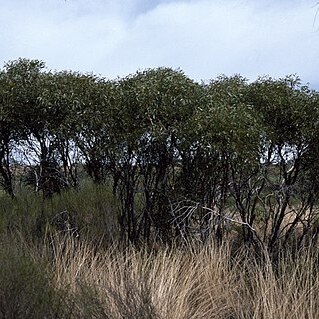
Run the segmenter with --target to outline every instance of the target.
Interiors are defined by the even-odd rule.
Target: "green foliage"
[[[62,301],[58,293],[51,285],[50,278],[46,271],[46,266],[43,262],[35,261],[24,247],[15,240],[7,242],[8,238],[1,236],[0,261],[0,279],[1,283],[0,290],[0,318],[51,318],[60,317],[62,313]]]
[[[168,68],[147,69],[114,81],[107,80],[99,76],[72,72],[53,72],[46,69],[44,61],[19,59],[6,63],[0,74],[0,171],[2,187],[12,198],[16,196],[15,184],[18,176],[26,176],[34,191],[55,202],[54,195],[60,193],[62,198],[75,198],[90,210],[87,206],[104,205],[103,196],[113,202],[115,209],[99,208],[97,220],[104,225],[110,224],[110,234],[135,243],[141,240],[150,241],[156,236],[167,242],[183,230],[185,236],[192,236],[190,230],[200,224],[200,233],[208,235],[212,232],[221,240],[224,234],[220,220],[236,218],[251,228],[243,227],[243,239],[250,242],[262,242],[272,251],[279,242],[286,244],[302,222],[303,229],[299,244],[318,235],[313,222],[318,219],[316,207],[319,190],[317,159],[319,154],[318,93],[303,85],[297,76],[289,76],[283,79],[261,78],[251,84],[239,75],[229,77],[221,76],[207,84],[194,82],[181,71]],[[97,184],[107,184],[108,194],[99,191],[82,202],[80,174],[84,172]],[[195,209],[186,219],[175,215],[174,210],[183,200],[191,200],[209,209],[209,213]],[[38,205],[31,215],[36,215],[40,229],[47,221],[44,206]],[[256,221],[263,221],[263,231],[258,234],[252,231]],[[285,221],[291,211],[295,219],[286,226]],[[79,221],[87,219],[79,213]],[[78,207],[73,207],[73,211],[83,211]],[[73,187],[75,191],[63,192]]]
[[[268,137],[273,143],[280,144],[288,143],[293,144],[299,141],[301,142],[305,141],[305,134],[310,131],[307,126],[312,125],[313,107],[310,102],[310,92],[307,86],[301,86],[299,78],[291,76],[283,79],[275,80],[268,78],[262,78],[253,83],[251,88],[253,104],[261,116],[263,121],[266,125],[266,133]]]

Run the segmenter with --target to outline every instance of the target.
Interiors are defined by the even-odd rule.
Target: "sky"
[[[304,83],[309,83],[312,88],[319,89],[319,2],[315,0],[183,0],[0,0],[0,64],[19,58],[39,59],[45,61],[49,70],[70,70],[98,74],[110,79],[122,77],[146,68],[167,67],[183,70],[188,76],[197,81],[213,79],[222,74],[229,75],[240,74],[252,81],[259,76],[268,75],[276,78],[291,74],[297,74]]]

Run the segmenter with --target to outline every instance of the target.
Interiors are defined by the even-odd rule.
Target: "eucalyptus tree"
[[[60,156],[58,146],[58,138],[61,134],[61,127],[63,127],[68,110],[65,103],[61,103],[64,97],[63,91],[56,75],[46,70],[44,62],[36,60],[18,59],[18,60],[7,63],[5,67],[6,75],[12,85],[10,96],[11,109],[14,114],[15,120],[20,133],[17,142],[23,155],[23,165],[29,164],[34,174],[34,183],[37,191],[42,189],[44,196],[50,196],[55,192],[59,191],[66,183],[60,170]]]
[[[249,104],[247,100],[247,83],[245,79],[239,76],[228,77],[222,76],[204,86],[205,96],[202,105],[198,110],[193,122],[193,145],[185,165],[190,172],[189,181],[183,184],[189,186],[188,196],[209,210],[202,210],[202,216],[198,216],[202,234],[204,240],[213,231],[216,239],[220,242],[223,236],[225,217],[235,213],[232,208],[234,202],[238,205],[244,193],[242,187],[244,182],[250,180],[258,165],[259,137],[257,122]],[[242,218],[245,225],[249,222],[241,207]],[[250,233],[249,229],[244,228],[244,233]]]
[[[71,83],[70,112],[67,120],[68,124],[68,128],[76,145],[79,149],[84,163],[84,167],[89,175],[95,183],[100,183],[105,182],[108,175],[114,166],[111,160],[111,150],[116,147],[114,139],[113,128],[121,124],[114,122],[114,113],[117,103],[117,93],[115,84],[102,78],[89,74],[72,73],[74,74],[68,74]]]
[[[17,119],[14,113],[12,90],[15,84],[9,79],[4,69],[0,73],[0,164],[1,184],[6,193],[7,193],[12,197],[14,197],[14,190],[12,168],[13,161],[12,158],[12,150],[14,143],[18,138],[19,134],[19,130],[17,124]]]
[[[256,234],[252,231],[252,227],[257,216],[257,206],[259,196],[264,187],[264,181],[260,176],[260,157],[262,150],[262,146],[260,138],[260,131],[261,127],[258,119],[258,115],[250,102],[248,94],[249,87],[246,79],[238,75],[229,78],[222,77],[212,82],[209,89],[213,97],[216,96],[225,114],[221,116],[224,120],[223,127],[220,131],[224,140],[219,148],[222,154],[223,172],[223,181],[221,189],[225,197],[222,201],[221,206],[229,214],[235,214],[239,213],[243,225],[242,230],[244,240],[256,243]]]
[[[46,72],[38,98],[38,102],[44,111],[42,120],[44,120],[47,144],[48,148],[47,153],[48,160],[51,164],[51,168],[50,180],[56,185],[50,184],[58,192],[61,188],[70,186],[75,187],[78,183],[77,169],[80,161],[77,149],[73,137],[71,126],[71,118],[73,121],[74,114],[72,108],[75,98],[73,93],[74,89],[73,73],[67,72]]]
[[[281,243],[287,245],[295,233],[297,226],[303,225],[304,230],[309,229],[308,221],[316,214],[312,209],[311,197],[307,196],[301,198],[300,190],[303,186],[302,177],[306,171],[311,171],[312,167],[308,154],[316,154],[318,125],[318,103],[313,92],[306,86],[301,85],[299,78],[291,75],[283,79],[276,80],[269,78],[261,78],[251,85],[251,100],[260,117],[263,128],[262,134],[264,150],[261,160],[265,169],[264,174],[266,181],[267,188],[264,194],[260,197],[264,212],[264,239],[267,243],[270,250],[274,250]]]
[[[119,84],[121,95],[120,117],[123,121],[122,129],[121,156],[120,164],[121,180],[121,195],[123,206],[121,220],[123,225],[128,225],[130,239],[138,238],[142,234],[147,240],[150,236],[152,229],[163,238],[169,238],[171,229],[170,200],[176,198],[176,186],[177,176],[180,171],[180,157],[178,146],[181,141],[181,134],[198,105],[201,88],[198,84],[189,79],[181,72],[166,68],[159,68],[136,73],[121,80]],[[136,197],[142,201],[142,207],[139,212],[135,212]]]
[[[15,143],[19,144],[23,141],[27,141],[30,137],[29,132],[26,126],[30,124],[33,120],[33,110],[37,102],[38,95],[40,86],[38,85],[42,70],[44,69],[44,62],[36,60],[19,59],[15,61],[10,61],[4,65],[4,73],[5,87],[2,104],[5,108],[7,117],[11,122],[11,129],[15,130]],[[7,159],[9,149],[6,146]],[[7,168],[7,175],[10,176],[9,171]],[[7,188],[13,187],[8,184]],[[9,192],[12,193],[11,189]]]
[[[303,230],[299,240],[299,245],[304,244],[316,244],[319,239],[319,192],[319,164],[318,160],[319,156],[319,93],[315,91],[309,91],[307,95],[307,103],[311,105],[312,121],[308,128],[307,137],[308,135],[308,143],[307,152],[302,160],[302,170],[297,182],[296,188],[298,191],[299,200],[301,207],[305,207],[306,211],[306,218],[303,219]],[[289,233],[297,226],[292,224],[288,230],[285,236],[287,240]],[[298,218],[296,222],[300,222]]]

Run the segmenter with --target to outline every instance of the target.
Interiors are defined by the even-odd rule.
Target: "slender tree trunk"
[[[15,197],[14,193],[13,180],[12,174],[10,166],[9,156],[10,154],[10,150],[8,141],[6,141],[1,145],[0,152],[0,173],[2,177],[3,181],[2,180],[3,188],[8,195],[13,198]]]

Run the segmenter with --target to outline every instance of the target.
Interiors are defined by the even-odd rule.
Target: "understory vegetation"
[[[258,256],[248,247],[242,247],[234,251],[228,243],[217,247],[214,243],[177,245],[136,248],[132,246],[120,247],[114,244],[107,246],[95,242],[55,233],[48,232],[42,242],[34,242],[27,239],[19,232],[2,234],[0,253],[0,318],[7,318],[169,318],[174,319],[203,318],[319,318],[319,301],[318,252],[308,249],[282,252],[275,263],[268,255]]]
[[[6,63],[0,71],[0,284],[0,318],[315,318],[319,317],[318,271],[319,217],[319,93],[303,84],[297,76],[288,76],[282,79],[262,77],[251,83],[239,75],[230,77],[222,76],[207,83],[196,83],[181,71],[164,68],[146,70],[115,80],[108,80],[99,76],[66,71],[59,72],[47,70],[43,61],[20,59]]]

